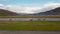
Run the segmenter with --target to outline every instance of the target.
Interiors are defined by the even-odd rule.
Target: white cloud
[[[6,5],[0,4],[0,8],[9,10],[14,12],[21,13],[29,13],[27,14],[31,13],[35,13],[47,11],[53,9],[58,8],[56,7],[60,7],[60,3],[47,3],[41,6],[33,7],[29,7],[16,5]]]
[[[6,9],[6,7],[2,4],[0,4],[0,9]]]
[[[2,4],[0,4],[0,6],[5,6]]]
[[[10,8],[8,9],[18,13],[36,13],[33,11],[40,9],[40,7],[26,7],[14,5],[9,5],[6,7]]]
[[[43,12],[48,11],[54,9],[58,7],[60,7],[60,3],[47,3],[43,5],[41,10],[36,10],[39,12]]]
[[[49,7],[53,8],[60,7],[60,3],[48,3],[43,5],[45,6],[43,7]]]

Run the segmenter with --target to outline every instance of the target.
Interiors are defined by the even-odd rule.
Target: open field
[[[0,18],[60,18],[60,16],[0,16]]]
[[[60,31],[60,21],[0,21],[0,30],[19,30],[22,31],[20,30],[27,31]]]

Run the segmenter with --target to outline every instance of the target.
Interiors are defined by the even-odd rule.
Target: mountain
[[[0,16],[22,16],[20,15],[25,16],[30,16],[41,15],[60,15],[60,7],[47,11],[38,13],[32,14],[23,14],[21,13],[19,14],[8,10],[0,9]]]
[[[0,16],[15,16],[19,14],[6,10],[2,9],[1,9],[0,10]]]
[[[53,9],[48,11],[35,14],[36,15],[60,15],[60,7]]]

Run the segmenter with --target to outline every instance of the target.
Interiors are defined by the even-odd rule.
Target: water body
[[[27,21],[31,20],[34,21],[39,21],[37,20],[42,21],[60,21],[60,18],[0,18],[0,20],[12,20],[12,21],[16,20]]]

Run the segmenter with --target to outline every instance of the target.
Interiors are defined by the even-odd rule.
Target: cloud
[[[8,9],[18,13],[36,13],[33,11],[40,9],[40,7],[27,7],[21,6],[13,5],[9,5],[6,7],[10,8]]]
[[[48,3],[43,5],[45,6],[43,7],[49,7],[53,8],[60,7],[60,3]]]
[[[2,4],[0,4],[0,9],[7,9],[5,8],[7,7]]]
[[[48,2],[50,3],[45,3],[45,4],[41,6],[31,7],[26,6],[14,5],[6,5],[0,4],[0,9],[4,9],[9,10],[13,12],[20,13],[24,13],[29,14],[42,12],[48,11],[52,9],[54,9],[58,7],[60,7],[60,3],[56,3],[52,2],[54,3]]]
[[[0,4],[0,6],[5,6],[2,4]]]
[[[54,9],[58,7],[60,7],[60,3],[56,3],[50,2],[48,3],[46,3],[43,5],[41,11],[40,9],[36,11],[40,12],[43,12],[48,11]]]

